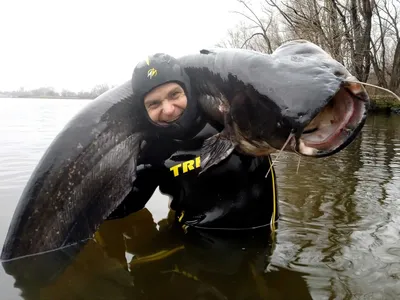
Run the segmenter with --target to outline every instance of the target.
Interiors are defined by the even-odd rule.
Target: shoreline
[[[78,97],[71,97],[53,96],[12,96],[0,95],[0,99],[54,99],[56,100],[61,99],[80,100],[93,100],[96,98]]]
[[[378,95],[373,95],[375,96],[370,96],[371,102],[371,106],[370,111],[374,112],[391,113],[400,114],[400,101],[393,97],[382,96]]]
[[[393,97],[390,97],[378,95],[373,95],[375,96],[370,96],[371,102],[370,112],[393,113],[400,114],[400,101],[399,101]],[[34,96],[36,97],[17,96],[11,97],[13,96],[0,95],[0,99],[50,99],[59,100],[57,99],[64,100],[93,100],[96,98],[78,97],[74,96],[70,97],[54,96]]]

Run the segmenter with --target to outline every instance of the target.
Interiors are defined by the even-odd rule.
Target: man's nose
[[[164,101],[163,106],[163,112],[166,114],[172,114],[174,111],[174,106],[168,101]]]

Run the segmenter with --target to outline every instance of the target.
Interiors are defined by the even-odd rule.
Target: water
[[[41,299],[274,299],[400,299],[400,162],[400,116],[371,115],[359,138],[338,155],[320,160],[302,159],[297,173],[298,160],[295,156],[282,155],[276,165],[281,216],[277,233],[269,240],[264,232],[255,233],[246,240],[233,237],[203,236],[184,236],[169,227],[171,218],[168,218],[167,198],[156,191],[144,210],[125,219],[107,222],[102,225],[95,242],[91,241],[82,249],[73,247],[4,265],[10,275],[0,266],[1,299]],[[38,161],[57,133],[74,114],[87,104],[88,100],[16,99],[0,99],[0,240],[2,245],[15,206],[25,184]],[[60,275],[52,279],[58,269]],[[80,249],[79,256],[73,255]]]

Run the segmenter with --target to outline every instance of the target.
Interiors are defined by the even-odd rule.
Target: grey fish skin
[[[20,198],[9,228],[0,258],[4,260],[55,249],[89,238],[98,226],[128,193],[135,178],[135,167],[141,136],[137,129],[141,125],[136,123],[131,111],[132,92],[129,82],[100,96],[75,116],[57,136],[47,150],[33,172]]]
[[[91,238],[99,226],[131,190],[136,176],[136,167],[145,130],[140,117],[135,114],[139,101],[132,90],[130,80],[100,96],[72,119],[58,135],[43,156],[30,178],[19,200],[2,250],[1,259],[6,260],[52,250]],[[251,143],[252,151],[271,146],[279,148],[292,130],[302,131],[327,104],[341,88],[344,79],[349,76],[347,71],[313,44],[300,42],[283,46],[271,55],[242,50],[215,50],[186,56],[179,58],[192,81],[192,87],[197,93],[206,116],[223,124],[228,128],[226,136],[216,137],[216,145],[210,142],[205,144],[205,152],[211,159],[211,165],[226,157],[237,144],[231,137],[236,135],[241,138],[241,146]],[[220,155],[210,156],[216,148],[225,151]],[[219,142],[226,143],[226,147],[218,147]]]
[[[283,45],[270,55],[242,49],[219,49],[211,50],[201,56],[188,56],[180,58],[181,63],[193,79],[192,84],[200,94],[207,93],[216,98],[223,96],[230,102],[238,91],[254,91],[261,100],[271,102],[271,106],[277,109],[281,117],[294,125],[305,126],[339,89],[341,84],[348,72],[341,64],[329,57],[312,43],[300,43],[295,46]],[[205,72],[209,76],[204,76]]]

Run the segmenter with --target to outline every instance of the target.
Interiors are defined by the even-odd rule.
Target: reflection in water
[[[242,238],[208,236],[189,231],[186,235],[172,225],[166,216],[168,199],[156,192],[148,204],[147,209],[123,219],[105,222],[95,238],[82,248],[78,246],[2,264],[8,275],[0,272],[1,297],[8,300],[105,299],[225,299],[370,299],[400,299],[400,116],[370,115],[360,136],[346,149],[333,157],[317,160],[302,158],[298,174],[296,174],[298,159],[292,155],[282,155],[276,166],[281,217],[274,241],[267,239],[270,233],[263,232]],[[74,113],[85,105],[86,101],[18,99],[5,100],[0,111],[0,200],[3,204],[0,219],[0,234],[3,239],[18,198],[35,165],[56,134]]]
[[[36,300],[105,299],[253,299],[312,299],[301,273],[283,269],[269,268],[268,264],[273,245],[270,232],[264,229],[243,234],[239,237],[235,234],[230,235],[217,235],[210,232],[189,230],[185,233],[173,223],[173,216],[155,223],[151,214],[146,208],[121,220],[106,221],[96,234],[95,240],[92,240],[75,256],[80,247],[71,247],[42,256],[33,267],[25,268],[39,258],[35,257],[15,261],[4,265],[6,270],[15,277],[17,287],[23,291],[22,297],[26,300]]]
[[[318,298],[337,298],[342,299],[363,296],[391,299],[398,299],[400,292],[398,281],[400,277],[400,243],[399,239],[400,217],[400,116],[387,117],[379,115],[371,115],[360,137],[338,155],[321,160],[303,159],[298,174],[296,174],[297,158],[290,156],[282,157],[276,167],[280,190],[280,200],[282,217],[278,234],[276,253],[271,259],[273,265],[284,267],[311,274],[307,278],[312,288],[312,296]]]

